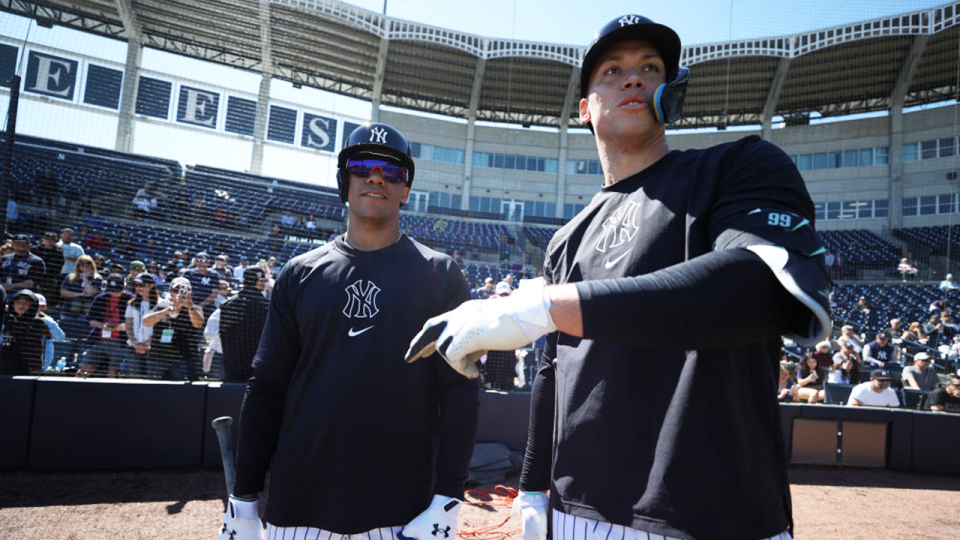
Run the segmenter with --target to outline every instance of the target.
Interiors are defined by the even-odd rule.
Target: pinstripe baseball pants
[[[624,526],[566,514],[554,509],[552,513],[552,540],[681,540],[673,537],[668,537],[639,530]],[[793,540],[789,533],[785,532],[762,540]]]

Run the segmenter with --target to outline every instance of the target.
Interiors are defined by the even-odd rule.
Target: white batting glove
[[[458,372],[471,379],[480,376],[474,362],[488,350],[510,350],[522,347],[557,329],[549,313],[551,301],[542,277],[534,280],[523,280],[520,288],[510,296],[494,299],[468,301],[451,311],[428,320],[421,331],[412,341],[406,355],[406,361],[411,362],[437,352]]]
[[[434,495],[430,506],[404,527],[398,536],[402,538],[426,540],[435,540],[450,539],[457,540],[457,531],[458,517],[462,504],[460,500],[439,495]]]
[[[545,492],[528,492],[520,491],[518,496],[514,500],[511,512],[511,516],[519,511],[522,519],[522,532],[524,540],[546,540],[548,504],[549,499]]]
[[[265,540],[264,526],[259,518],[257,500],[248,500],[238,499],[230,495],[228,505],[222,526],[217,531],[219,540]]]

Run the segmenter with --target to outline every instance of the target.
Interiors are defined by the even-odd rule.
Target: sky
[[[944,2],[909,0],[731,0],[675,0],[655,3],[618,0],[591,2],[564,0],[485,0],[481,2],[456,2],[452,0],[352,0],[349,4],[382,13],[385,1],[387,16],[487,37],[586,46],[601,26],[625,14],[637,13],[674,28],[685,45],[794,34],[944,5]],[[180,131],[154,122],[137,128],[134,152],[158,154],[187,163],[199,163],[242,171],[250,165],[250,143],[222,136],[210,142],[218,149],[212,153],[197,139],[208,135]],[[116,117],[103,114],[90,115],[77,108],[51,107],[35,101],[21,110],[20,132],[52,137],[49,127],[55,121],[62,140],[85,141],[96,146],[112,147],[115,141]],[[97,37],[56,26],[50,29],[40,28],[31,20],[0,13],[0,35],[18,41],[28,39],[33,43],[108,60],[122,69],[126,56],[126,43]],[[261,76],[145,48],[142,59],[143,73],[175,74],[178,78],[257,95]],[[370,103],[305,87],[296,90],[290,83],[274,79],[271,85],[271,100],[331,112],[350,122],[369,121]],[[332,185],[333,159],[271,148],[264,159],[272,164],[262,174],[314,182],[320,169],[320,184]],[[0,99],[0,114],[6,117],[6,99]]]

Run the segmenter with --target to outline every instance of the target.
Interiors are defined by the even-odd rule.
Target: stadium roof
[[[579,67],[585,49],[580,46],[488,38],[396,19],[331,0],[0,0],[0,10],[118,40],[140,40],[143,46],[271,75],[280,79],[386,105],[464,118],[474,112],[478,120],[544,126],[576,125]],[[691,46],[684,49],[681,63],[691,68],[691,81],[682,121],[672,126],[680,128],[760,124],[764,117],[783,116],[788,122],[805,123],[812,113],[824,117],[891,109],[897,95],[906,107],[952,99],[957,91],[959,2],[935,8],[792,35]]]

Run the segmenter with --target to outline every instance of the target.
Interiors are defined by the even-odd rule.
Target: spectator
[[[284,235],[279,224],[274,223],[272,229],[267,238],[268,250],[271,255],[275,255],[280,253],[283,247]]]
[[[483,286],[473,290],[471,294],[472,298],[482,300],[486,299],[495,294],[495,287],[493,278],[489,276],[485,278]]]
[[[210,373],[213,366],[213,361],[218,354],[222,356],[223,353],[222,342],[220,335],[220,328],[221,312],[218,307],[206,322],[204,329],[203,336],[207,345],[204,351],[202,362],[202,373]],[[222,374],[219,378],[225,378]]]
[[[147,184],[137,192],[132,202],[134,210],[134,216],[140,219],[147,219],[158,206],[158,201],[151,191],[151,185]]]
[[[94,254],[93,258],[95,265],[99,272],[103,273],[108,275],[110,273],[107,270],[107,262],[104,256],[100,254]]]
[[[894,343],[899,343],[903,334],[905,330],[902,326],[902,321],[898,318],[891,319],[887,328],[882,331],[889,335]]]
[[[126,358],[126,348],[125,344],[126,328],[124,314],[128,303],[135,297],[124,291],[124,277],[120,274],[110,274],[106,280],[106,292],[101,293],[94,299],[87,316],[88,325],[92,328],[88,340],[89,348],[83,352],[80,368],[77,373],[76,377],[86,377],[94,373],[106,365],[108,369],[108,377],[116,378]]]
[[[10,255],[14,253],[12,243],[8,242],[0,246],[0,257]]]
[[[928,341],[928,336],[923,331],[921,325],[918,321],[913,321],[906,331],[901,336],[901,340],[925,345]]]
[[[57,308],[60,304],[59,286],[62,279],[59,274],[65,263],[65,259],[62,249],[57,247],[58,235],[53,232],[46,232],[43,237],[41,246],[33,249],[33,253],[39,257],[44,261],[45,271],[39,287],[45,294],[50,308]]]
[[[513,274],[508,273],[504,278],[503,281],[507,283],[512,291],[515,290],[516,287],[514,283],[515,279]]]
[[[47,327],[49,333],[49,337],[44,337],[42,345],[43,351],[43,360],[42,371],[50,371],[53,367],[53,362],[55,351],[55,347],[54,342],[63,342],[65,339],[65,334],[57,322],[45,313],[48,306],[45,296],[41,294],[35,294],[38,304],[38,310],[37,317],[41,319]]]
[[[220,254],[215,258],[213,270],[220,274],[222,279],[231,279],[234,275],[234,271],[233,267],[229,266],[229,257],[225,254]]]
[[[155,286],[162,286],[165,282],[164,276],[160,269],[159,265],[156,260],[152,260],[147,263],[146,268],[147,273],[154,279]]]
[[[133,279],[136,295],[128,301],[125,310],[125,329],[128,348],[124,369],[124,376],[144,378],[148,373],[148,361],[153,335],[154,328],[143,324],[144,318],[152,312],[160,301],[153,276],[148,273],[141,273]]]
[[[194,259],[194,267],[184,271],[183,275],[191,284],[191,300],[196,301],[199,308],[203,310],[204,318],[209,317],[216,308],[213,304],[220,292],[220,282],[223,276],[217,271],[210,269],[211,260],[206,252],[199,252]]]
[[[83,255],[78,258],[72,273],[63,279],[60,292],[64,302],[61,309],[61,326],[72,343],[68,356],[72,362],[73,354],[80,350],[83,341],[89,332],[86,316],[95,297],[101,293],[102,280],[90,255]]]
[[[930,410],[934,412],[960,413],[960,376],[952,376],[949,383],[944,387],[933,390],[929,396],[928,402]]]
[[[218,294],[214,301],[214,306],[215,310],[220,308],[224,302],[233,296],[234,292],[231,287],[230,283],[226,279],[222,279],[219,283],[219,287]]]
[[[129,293],[133,295],[137,294],[135,281],[138,276],[146,272],[146,266],[142,261],[137,260],[130,262],[128,273],[125,277],[125,290]]]
[[[91,187],[85,186],[83,189],[79,198],[79,202],[77,210],[77,215],[88,215],[92,213],[93,209],[93,202],[94,196]]]
[[[43,173],[38,174],[35,185],[38,206],[45,206],[49,209],[52,209],[59,204],[60,188],[60,181],[58,177],[54,175],[51,169],[47,168]]]
[[[314,215],[310,214],[307,220],[304,225],[308,238],[317,238],[317,228],[316,219]]]
[[[249,260],[247,256],[241,256],[239,262],[240,264],[235,268],[233,272],[233,276],[234,280],[238,282],[242,282],[245,270],[249,267]]]
[[[832,279],[836,279],[835,270],[836,257],[831,250],[826,250],[824,254],[824,262],[828,272],[829,277]]]
[[[791,377],[791,373],[796,369],[790,363],[781,361],[780,367],[777,398],[779,402],[793,402],[797,399],[799,387]]]
[[[958,284],[953,275],[948,273],[945,277],[945,279],[940,282],[939,287],[941,290],[945,291],[955,290],[960,288],[960,284]]]
[[[923,327],[923,331],[929,338],[927,345],[933,347],[937,346],[943,334],[944,328],[938,315],[934,314],[929,317],[928,322],[924,323]]]
[[[920,352],[913,356],[914,365],[905,367],[902,372],[902,380],[904,387],[928,392],[933,390],[939,386],[939,378],[934,369],[931,368],[932,360],[929,354],[925,352]]]
[[[902,281],[906,281],[909,276],[913,280],[917,277],[918,269],[910,262],[908,258],[902,258],[896,270],[902,275]]]
[[[871,372],[871,377],[870,381],[859,384],[853,388],[847,405],[854,407],[861,406],[884,407],[900,407],[900,402],[896,393],[890,387],[890,375],[889,371],[882,369],[876,369]]]
[[[931,303],[928,309],[929,312],[934,313],[938,313],[944,310],[948,309],[948,303],[946,299],[938,299]]]
[[[3,317],[2,343],[0,341],[0,375],[28,375],[42,371],[43,351],[43,340],[50,335],[46,325],[38,316],[39,304],[34,293],[28,289],[22,289],[11,295],[9,305]]]
[[[285,211],[281,219],[280,223],[283,229],[288,229],[292,228],[295,224],[295,219],[289,211]]]
[[[843,357],[840,362],[831,366],[827,378],[827,382],[833,384],[851,384],[851,381],[856,380],[854,377],[856,377],[854,370],[856,369],[856,364],[853,357]]]
[[[92,232],[84,241],[83,244],[86,249],[93,252],[97,252],[106,250],[110,248],[110,241],[102,234]]]
[[[830,340],[825,340],[816,344],[813,356],[817,359],[820,370],[829,369],[833,364],[833,354],[831,351],[832,346]]]
[[[32,242],[28,234],[16,234],[12,241],[13,253],[0,258],[0,278],[2,278],[3,287],[10,296],[22,289],[29,289],[40,293],[40,287],[44,280],[46,273],[46,268],[42,259],[31,253]]]
[[[64,258],[64,263],[60,271],[60,282],[66,276],[73,273],[75,264],[78,258],[84,254],[83,247],[74,242],[75,238],[75,231],[71,228],[63,228],[57,245],[62,251]]]
[[[267,263],[270,276],[275,278],[279,273],[280,269],[277,258],[274,256],[268,257]]]
[[[224,380],[230,382],[246,382],[253,373],[252,361],[258,347],[269,307],[269,301],[262,295],[266,282],[266,276],[261,268],[254,266],[244,270],[243,286],[239,294],[227,300],[220,308],[220,322],[219,331],[224,357],[225,376]]]
[[[816,358],[812,353],[808,353],[802,360],[796,372],[796,380],[800,387],[796,398],[804,400],[811,404],[816,403],[823,400],[825,396],[824,391],[822,386],[824,379],[821,369]]]
[[[845,341],[841,346],[841,350],[834,354],[832,368],[850,361],[851,367],[846,370],[852,380],[858,380],[860,367],[862,363],[860,358],[849,341]]]
[[[169,260],[164,269],[164,273],[165,281],[172,282],[176,277],[180,277],[181,272],[186,269],[186,260],[183,252],[178,250],[174,252],[173,258]]]
[[[943,327],[943,335],[948,339],[942,341],[947,341],[960,332],[960,327],[954,320],[950,311],[946,310],[940,313],[940,320]]]
[[[899,364],[899,350],[890,342],[888,334],[879,331],[876,335],[875,340],[864,346],[863,353],[863,362],[870,366],[884,368],[888,369]]]
[[[871,303],[867,300],[865,296],[861,296],[858,301],[853,311],[861,311],[869,314],[873,307]]]
[[[178,277],[171,282],[169,299],[160,299],[154,311],[142,319],[145,326],[154,327],[154,334],[159,334],[159,339],[152,340],[150,359],[150,378],[193,381],[197,380],[196,367],[199,351],[199,336],[197,330],[204,326],[203,310],[193,303],[191,282],[183,277]]]

